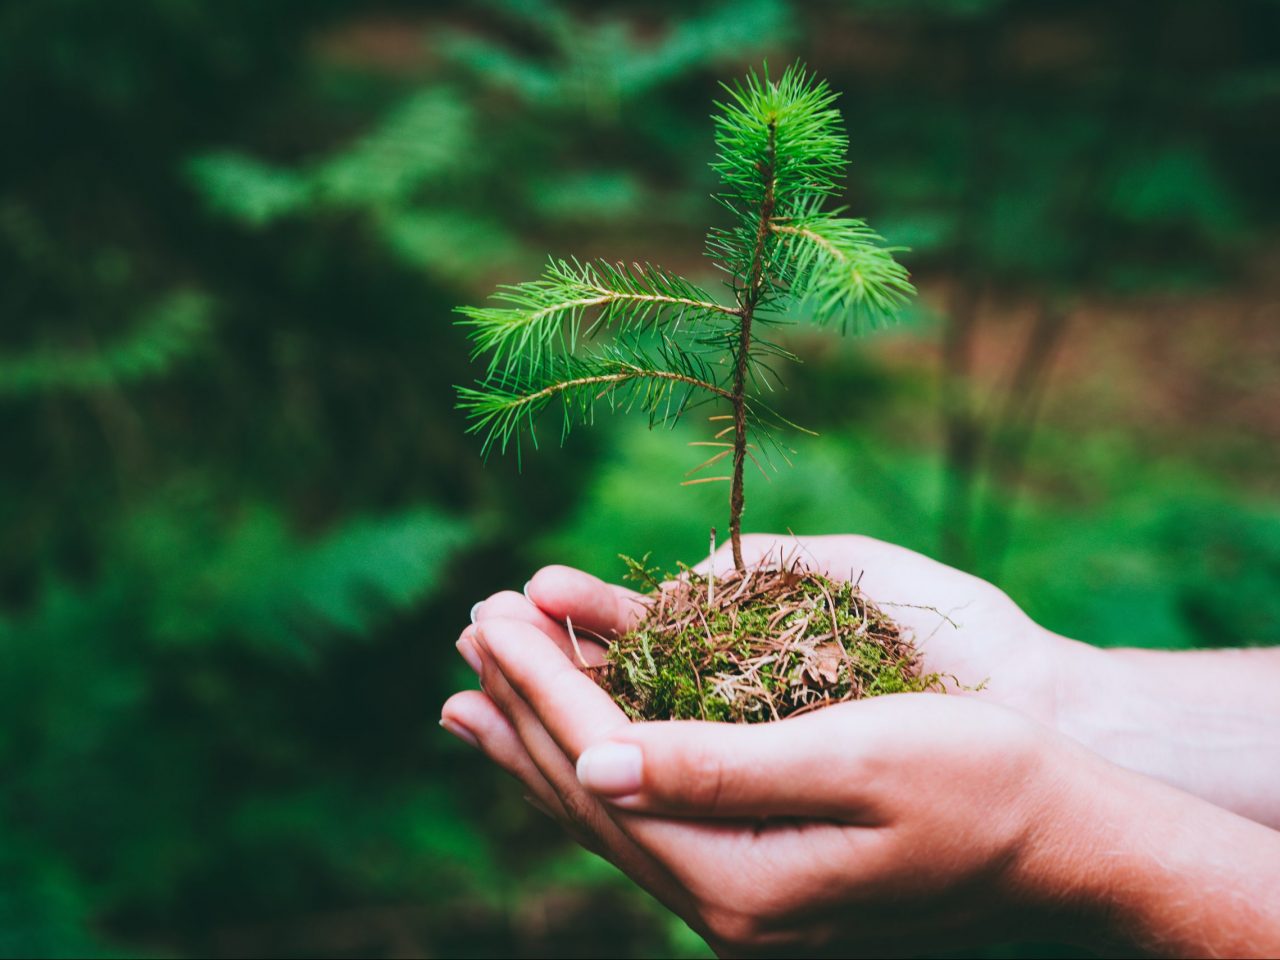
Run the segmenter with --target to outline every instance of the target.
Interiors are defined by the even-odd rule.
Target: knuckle
[[[574,790],[560,797],[571,832],[592,832],[598,813],[598,802],[584,791]]]
[[[682,752],[676,772],[676,782],[674,788],[688,805],[708,814],[714,814],[719,811],[725,799],[729,779],[726,766],[718,754],[702,748],[694,748]]]

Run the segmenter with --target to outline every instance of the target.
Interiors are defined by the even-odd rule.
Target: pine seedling
[[[519,449],[526,435],[536,445],[536,419],[550,407],[560,407],[564,433],[576,422],[590,422],[598,405],[645,412],[652,425],[672,423],[698,406],[715,405],[712,422],[723,426],[704,445],[714,450],[685,483],[726,482],[729,489],[729,530],[736,579],[750,578],[741,545],[745,465],[783,450],[776,433],[792,425],[766,403],[778,362],[798,359],[766,333],[781,324],[803,320],[855,333],[887,323],[915,292],[904,267],[867,223],[831,206],[845,179],[848,139],[830,87],[795,64],[776,79],[752,72],[716,105],[714,169],[722,183],[716,199],[729,215],[729,225],[710,230],[706,252],[726,276],[727,298],[718,299],[690,280],[653,265],[552,260],[539,280],[501,287],[489,306],[459,308],[486,375],[474,386],[459,388],[459,404],[488,451]],[[766,719],[835,700],[908,687],[920,680],[914,649],[893,630],[880,659],[902,677],[890,684],[851,673],[855,658],[839,634],[855,635],[857,623],[889,621],[848,584],[833,591],[821,577],[796,592],[793,577],[758,579],[735,593],[690,576],[685,578],[686,600],[654,605],[704,623],[700,645],[711,652],[698,667],[685,653],[690,638],[651,617],[632,643],[611,645],[611,691],[636,716],[697,716],[730,719]],[[772,622],[790,627],[793,657],[770,657],[768,629],[744,635],[743,603],[776,613],[784,601],[794,608]],[[729,680],[733,663],[748,672],[750,679]],[[832,641],[845,651],[832,657]],[[842,597],[839,613],[828,603]]]

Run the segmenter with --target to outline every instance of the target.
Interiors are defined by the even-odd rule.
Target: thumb
[[[848,722],[851,704],[780,722],[745,725],[690,721],[634,723],[583,751],[577,762],[577,776],[585,788],[618,807],[637,812],[704,818],[791,816],[867,822],[870,810],[866,792],[868,751],[858,748],[859,737]]]

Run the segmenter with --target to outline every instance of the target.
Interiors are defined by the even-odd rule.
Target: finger
[[[469,738],[487,757],[520,782],[553,818],[566,826],[569,819],[556,792],[526,752],[515,728],[487,695],[479,691],[468,690],[452,695],[442,708],[441,725],[465,741]]]
[[[475,642],[475,635],[476,629],[474,625],[469,625],[464,628],[455,644],[456,649],[459,655],[475,674],[479,677],[482,667],[481,660]]]
[[[473,639],[481,665],[480,675],[484,692],[505,717],[520,739],[525,752],[544,777],[561,795],[582,792],[574,773],[572,760],[566,756],[556,741],[543,726],[535,712],[508,680],[495,661],[488,638],[494,631],[516,630],[516,643],[525,644],[534,638],[538,647],[532,655],[555,660],[567,671],[577,674],[577,670],[542,632],[527,624],[509,620],[493,620],[476,626]]]
[[[528,624],[519,621],[493,619],[478,624],[477,641],[521,700],[533,710],[539,722],[571,763],[591,744],[630,724],[621,710],[597,684],[556,649],[549,638]]]
[[[590,829],[601,830],[600,815],[649,852],[675,869],[678,851],[688,842],[686,826],[652,818],[610,814],[598,798],[584,788],[573,765],[584,749],[631,725],[621,710],[596,683],[548,646],[550,641],[524,623],[494,620],[481,624],[476,638],[485,662],[484,684],[511,719],[535,761],[559,792],[571,818],[584,821]]]
[[[766,534],[752,534],[742,537],[742,550],[745,564],[798,562],[804,568],[821,572],[834,579],[862,580],[865,588],[901,591],[925,583],[936,593],[940,587],[948,600],[954,595],[963,600],[976,591],[990,591],[990,585],[979,579],[905,547],[857,534],[805,536]],[[712,569],[719,574],[733,569],[731,546],[727,543],[693,569],[703,575]]]
[[[547,637],[520,622],[491,620],[482,625],[476,640],[484,661],[483,680],[494,701],[508,717],[535,765],[556,791],[566,818],[565,827],[578,842],[610,860],[673,910],[689,918],[689,901],[682,885],[689,883],[688,871],[680,873],[677,852],[689,850],[692,828],[689,824],[614,812],[581,785],[564,744],[577,756],[578,749],[572,745],[600,736],[629,723],[623,714],[591,680],[551,647]],[[562,743],[542,724],[548,712],[557,714]],[[522,664],[510,674],[521,678],[519,690],[499,666],[517,660]],[[560,697],[570,706],[562,717],[558,708],[548,708],[547,701]],[[529,682],[530,670],[547,683]],[[589,691],[603,699],[603,705],[586,695]],[[539,699],[527,701],[520,688]],[[681,874],[683,881],[674,880],[673,873]],[[564,730],[580,724],[583,730]]]
[[[549,736],[556,742],[561,762],[578,758],[586,748],[632,726],[621,711],[589,677],[547,648],[549,641],[520,623],[489,621],[479,630],[479,642],[485,651],[486,669],[490,658],[499,669],[484,673],[486,688],[508,685],[517,699],[546,729],[533,731],[526,715],[515,724],[535,758],[544,747],[540,739]],[[711,895],[701,866],[706,859],[725,864],[733,864],[735,853],[742,854],[740,830],[711,823],[691,824],[683,820],[634,814],[603,802],[583,787],[574,770],[571,774],[580,797],[561,788],[561,797],[572,816],[582,809],[592,809],[592,827],[608,836],[608,848],[626,850],[627,864],[619,864],[663,900],[684,898],[683,889],[701,897]],[[728,880],[711,872],[712,884]],[[600,814],[610,829],[601,828]],[[696,846],[700,856],[690,857]],[[593,805],[586,808],[583,797]],[[561,781],[552,779],[559,789]]]
[[[786,555],[788,544],[794,551],[796,538],[786,535],[760,534],[743,535],[740,542],[744,563],[749,567],[757,564],[766,559],[773,559]],[[735,568],[731,541],[724,543],[710,556],[693,567],[694,572],[705,575],[709,573],[721,575]]]
[[[556,816],[561,825],[577,843],[615,863],[633,846],[620,832],[598,799],[585,790],[577,780],[572,763],[542,726],[531,709],[511,687],[491,659],[482,644],[478,644],[484,664],[481,675],[485,692],[516,734],[518,747],[534,770],[550,787],[556,798]],[[558,651],[552,651],[551,656],[564,659]]]
[[[577,842],[612,862],[674,910],[687,915],[686,898],[670,871],[637,844],[623,820],[637,819],[625,814],[613,814],[579,783],[572,763],[542,724],[536,712],[507,681],[501,670],[490,664],[492,657],[489,647],[480,639],[485,668],[482,674],[486,690],[510,721],[530,759],[556,793],[563,813],[562,825]],[[534,659],[563,661],[568,676],[591,682],[553,650],[545,649],[531,653]],[[545,646],[549,641],[536,630],[536,636],[515,639],[516,646],[525,646],[532,640]],[[514,624],[519,629],[529,631],[528,625]],[[680,836],[683,845],[687,848],[688,836]],[[677,830],[679,825],[666,825]]]
[[[904,547],[860,535],[803,536],[756,534],[743,537],[742,546],[745,565],[788,565],[792,563],[835,579],[859,583],[863,593],[879,604],[902,625],[916,631],[922,650],[943,624],[956,628],[948,613],[962,611],[975,618],[985,610],[1003,611],[1012,608],[1006,597],[990,584]],[[718,575],[728,572],[734,566],[728,545],[694,569],[703,574],[713,569]],[[1014,607],[1018,621],[1026,620]]]
[[[631,629],[645,614],[646,608],[641,594],[619,586],[609,584],[585,572],[564,566],[548,566],[538,571],[525,587],[526,596],[549,617],[559,622],[571,619],[576,628],[607,639]]]
[[[687,721],[632,724],[612,732],[606,740],[595,742],[577,758],[578,779],[592,792],[629,811],[701,818],[809,817],[861,824],[875,823],[878,813],[871,788],[875,774],[873,745],[893,734],[874,700],[841,705],[776,723],[741,725]]]
[[[744,563],[748,568],[759,564],[782,565],[797,563],[804,568],[823,572],[832,577],[844,579],[857,579],[863,570],[893,558],[892,553],[917,556],[904,548],[859,535],[837,535],[801,537],[789,534],[749,534],[742,537],[741,546]],[[731,543],[725,543],[711,557],[694,567],[695,572],[703,574],[713,571],[719,576],[734,568]]]
[[[552,639],[571,661],[580,665],[596,666],[605,663],[604,647],[588,634],[575,628],[572,638],[564,623],[553,619],[522,594],[511,591],[504,591],[493,595],[477,604],[473,609],[474,623],[478,624],[490,619],[516,620],[530,624]]]
[[[510,723],[529,759],[558,795],[571,829],[581,843],[585,835],[596,834],[611,838],[612,823],[598,800],[583,789],[576,776],[572,761],[542,723],[537,713],[512,685],[497,664],[492,652],[491,638],[494,633],[511,633],[514,645],[533,647],[529,656],[554,662],[568,674],[576,676],[589,686],[595,685],[564,656],[542,632],[528,624],[518,621],[494,619],[478,624],[473,638],[482,663],[481,678],[485,692]]]

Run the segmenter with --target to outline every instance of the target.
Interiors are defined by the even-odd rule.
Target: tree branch
[[[844,262],[849,262],[845,254],[818,233],[809,229],[788,226],[775,222],[771,222],[768,229],[777,234],[798,236],[807,239],[826,250],[830,255]]]
[[[687,306],[736,316],[740,314],[740,308],[727,306],[713,302],[651,294],[634,294],[608,290],[602,287],[593,287],[600,292],[600,296],[594,298],[566,301],[546,306],[532,312],[521,322],[530,324],[557,313],[620,302],[645,302]]]
[[[730,400],[734,400],[733,393],[716,385],[688,375],[666,371],[653,371],[636,368],[624,372],[588,376],[559,382],[534,393],[514,398],[505,408],[510,409],[536,402],[572,389],[600,384],[607,385],[606,390],[622,382],[641,379],[655,379],[676,382],[703,389],[714,394]]]

